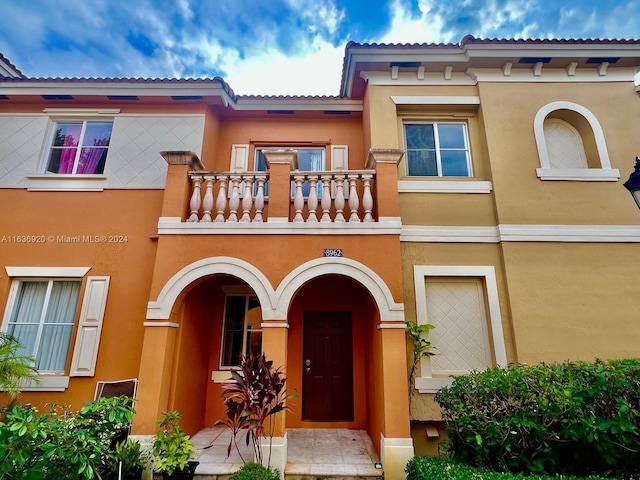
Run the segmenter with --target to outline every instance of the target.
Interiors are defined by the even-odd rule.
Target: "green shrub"
[[[22,406],[16,405],[6,412],[4,420],[0,422],[0,477],[4,480],[24,479],[35,480],[86,480],[98,478],[99,473],[111,469],[109,450],[114,446],[114,442],[128,430],[134,411],[129,398],[125,397],[103,398],[89,403],[75,413],[54,406],[50,411],[39,415],[33,406]]]
[[[522,473],[507,473],[487,471],[479,467],[474,467],[457,463],[448,459],[440,459],[428,457],[414,457],[409,461],[405,470],[407,474],[407,480],[522,480],[578,480],[584,477],[564,476],[554,476],[538,475],[534,474],[526,476]],[[601,477],[587,477],[591,480],[605,480]]]
[[[632,359],[606,362],[569,362],[562,364],[529,366],[513,365],[506,368],[495,368],[456,378],[450,387],[442,389],[435,397],[442,408],[449,440],[446,446],[452,456],[465,463],[481,466],[494,471],[505,471],[576,475],[630,476],[640,474],[640,360]]]
[[[280,474],[279,470],[273,468],[269,468],[257,463],[250,462],[244,465],[230,477],[230,480],[280,480]]]

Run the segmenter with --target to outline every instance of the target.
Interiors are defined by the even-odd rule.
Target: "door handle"
[[[305,366],[306,366],[305,370],[307,373],[310,372],[311,368],[310,369],[311,361],[310,359],[306,359],[305,362]]]

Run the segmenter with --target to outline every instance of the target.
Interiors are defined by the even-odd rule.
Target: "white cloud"
[[[225,79],[230,85],[236,94],[249,95],[338,95],[340,76],[344,51],[342,46],[336,47],[317,37],[309,50],[297,56],[288,56],[277,50],[273,49],[264,50],[261,54],[245,58],[242,62],[230,62],[228,58],[223,67],[226,72]]]
[[[395,0],[390,4],[391,16],[391,24],[388,32],[384,35],[378,41],[382,43],[438,43],[444,41],[449,41],[451,33],[445,30],[445,24],[443,16],[435,10],[436,3],[435,0],[420,0],[418,5],[420,12],[420,16],[414,17],[411,12],[401,0]]]

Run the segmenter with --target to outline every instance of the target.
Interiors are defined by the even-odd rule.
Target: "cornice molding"
[[[497,226],[425,226],[403,225],[400,237],[401,242],[432,243],[475,243],[526,242],[566,242],[589,243],[640,243],[640,226],[632,225],[531,225],[501,224]]]

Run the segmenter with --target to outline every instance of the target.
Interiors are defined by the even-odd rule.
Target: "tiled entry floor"
[[[285,474],[287,478],[300,475],[323,476],[365,477],[382,477],[382,469],[376,469],[375,465],[379,460],[369,436],[364,430],[335,429],[288,429],[288,454]]]
[[[379,461],[368,434],[362,430],[336,429],[288,429],[288,460],[285,470],[286,478],[291,479],[301,478],[305,476],[320,477],[350,477],[354,478],[369,477],[383,477],[382,470],[375,468],[375,463]],[[204,479],[222,478],[239,469],[244,464],[237,450],[232,448],[231,456],[227,457],[227,448],[231,436],[229,430],[222,428],[207,428],[192,437],[196,458],[200,463],[196,471],[197,478]],[[238,439],[241,454],[245,461],[253,461],[252,448],[245,445],[244,436],[240,435]]]

